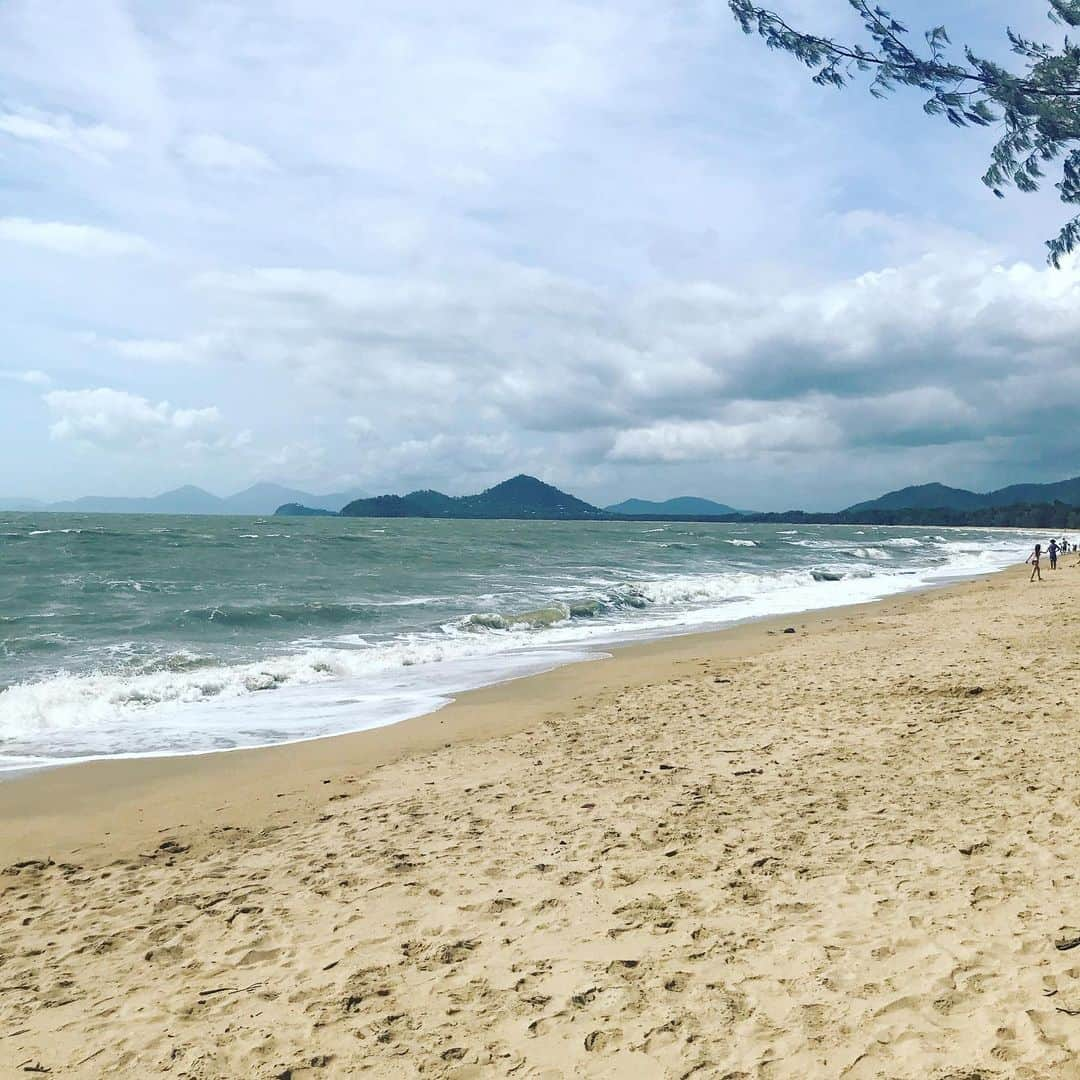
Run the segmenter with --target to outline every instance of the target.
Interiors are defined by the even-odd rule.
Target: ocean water
[[[1012,531],[662,523],[600,523],[0,514],[0,771],[97,758],[227,750],[360,730],[430,711],[464,689],[601,655],[609,644],[720,626],[755,617],[859,602],[996,569],[1026,557],[1029,537]]]

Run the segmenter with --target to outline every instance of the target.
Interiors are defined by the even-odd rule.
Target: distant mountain
[[[353,500],[341,510],[341,515],[349,517],[401,517],[479,519],[606,520],[612,517],[606,512],[533,477],[519,475],[475,495],[454,497],[432,490],[415,491],[404,496],[388,495]],[[300,513],[305,508],[286,505],[278,508],[277,513],[284,515]]]
[[[1072,505],[1080,505],[1080,476],[1069,480],[1044,484],[1017,484],[985,493],[979,493],[935,483],[913,486],[890,492],[877,499],[856,504],[848,508],[844,513],[858,513],[877,510],[926,509],[971,510],[1027,504],[1048,504],[1058,501]]]
[[[145,513],[170,514],[194,514],[198,515],[223,513],[221,499],[198,487],[188,485],[151,497],[110,497],[90,496],[45,505],[40,509],[55,512],[140,514]]]
[[[30,498],[8,497],[0,497],[0,512],[9,512],[13,511],[17,512],[41,510],[45,505],[42,501]]]
[[[703,498],[688,496],[673,498],[660,502],[632,498],[604,508],[610,513],[625,515],[694,515],[717,516],[737,514],[742,512],[727,505]]]
[[[45,512],[196,515],[271,515],[283,503],[291,503],[333,513],[363,493],[356,491],[317,495],[271,483],[258,483],[236,494],[222,498],[195,486],[188,485],[151,497],[113,497],[91,496],[53,503],[29,499],[0,499],[0,510]]]
[[[288,488],[277,484],[264,482],[256,484],[238,493],[222,499],[223,513],[243,515],[249,514],[258,515],[270,514],[283,503],[297,503],[311,508],[336,512],[349,502],[363,496],[363,492],[357,490],[323,495],[313,495],[300,490]]]
[[[477,495],[463,497],[457,502],[468,511],[469,516],[514,518],[519,517],[533,517],[549,519],[567,518],[580,519],[608,517],[604,511],[533,477],[520,474]]]

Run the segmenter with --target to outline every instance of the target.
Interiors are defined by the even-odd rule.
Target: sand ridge
[[[643,684],[594,690],[523,731],[419,753],[365,772],[344,759],[299,791],[283,773],[279,795],[300,798],[312,812],[265,813],[259,820],[172,828],[142,849],[89,858],[28,851],[0,875],[0,1066],[2,1075],[236,1077],[849,1077],[1080,1077],[1080,781],[1077,777],[1077,631],[1080,572],[1060,571],[1037,589],[1017,569],[974,586],[792,623],[799,633],[771,636],[768,651],[733,658],[705,637]]]

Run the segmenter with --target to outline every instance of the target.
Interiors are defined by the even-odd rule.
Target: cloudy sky
[[[878,104],[863,89],[818,90],[791,60],[740,34],[722,0],[551,0],[540,6],[456,0],[6,0],[0,6],[0,282],[4,329],[0,367],[0,495],[148,494],[187,482],[224,494],[265,478],[315,490],[472,490],[524,470],[597,501],[698,493],[750,508],[838,507],[896,486],[935,479],[980,488],[1080,473],[1080,268],[1047,269],[1042,245],[1064,218],[1053,192],[998,201],[978,182],[993,137],[927,119],[910,93]],[[1053,38],[1040,0],[895,0],[892,7],[919,28],[945,18],[955,39],[999,56],[1004,25]],[[777,7],[811,26],[841,33],[852,25],[845,0],[776,0]]]

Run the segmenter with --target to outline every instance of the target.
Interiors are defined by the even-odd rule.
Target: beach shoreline
[[[949,574],[937,580],[923,580],[918,585],[863,599],[850,599],[783,611],[714,620],[691,628],[675,624],[664,629],[611,628],[609,633],[578,641],[519,646],[501,658],[509,661],[503,670],[489,669],[479,676],[467,667],[456,672],[461,683],[435,684],[415,693],[424,695],[412,704],[416,710],[400,712],[400,704],[391,711],[399,713],[394,718],[324,733],[274,739],[265,743],[243,743],[206,749],[151,750],[56,759],[33,764],[0,768],[0,784],[55,769],[106,761],[199,757],[266,749],[353,735],[433,714],[473,692],[501,684],[532,678],[562,667],[609,659],[625,648],[654,645],[665,640],[683,637],[705,637],[767,620],[781,621],[828,611],[844,611],[878,603],[891,598],[951,587],[1007,571],[1008,565],[992,569]],[[269,692],[277,709],[288,712],[295,699],[277,689]],[[331,691],[337,679],[326,683],[292,689]],[[358,681],[354,679],[344,681],[347,686]]]
[[[0,778],[0,867],[32,849],[56,848],[86,857],[96,849],[99,858],[148,841],[180,815],[184,827],[204,827],[225,808],[215,792],[222,781],[242,792],[226,804],[247,825],[266,812],[266,793],[280,775],[301,783],[346,761],[352,775],[361,775],[407,756],[425,753],[447,745],[514,734],[582,697],[633,685],[703,649],[716,649],[734,659],[781,646],[775,638],[790,626],[804,631],[923,594],[964,588],[1010,572],[1006,569],[936,585],[928,585],[865,602],[752,618],[721,627],[596,645],[592,655],[538,672],[507,678],[457,693],[442,707],[376,727],[267,745],[200,752],[103,758],[8,772]],[[292,802],[272,806],[276,814]],[[271,796],[288,799],[288,792]]]
[[[200,519],[165,531],[131,518],[115,536],[101,519],[92,528],[48,534],[11,532],[10,552],[21,551],[35,568],[21,599],[4,607],[7,647],[0,650],[0,784],[6,774],[96,760],[233,751],[355,732],[426,713],[467,690],[531,673],[611,647],[686,633],[710,632],[753,618],[855,604],[994,571],[1027,554],[1009,530],[791,529],[620,525],[616,532],[588,527],[556,528],[535,522],[501,523],[444,536],[436,523],[270,531]],[[465,553],[482,536],[493,545],[481,575]],[[87,569],[63,575],[56,591],[45,584],[72,562]],[[138,553],[132,561],[117,557],[127,544]],[[357,545],[364,553],[359,566],[349,562]],[[206,565],[215,550],[225,561]],[[173,554],[160,562],[161,543]]]
[[[228,754],[84,763],[0,784],[0,1075],[38,1067],[58,1076],[300,1077],[640,1077],[1051,1078],[1075,1078],[1080,1045],[1080,915],[1076,907],[1080,790],[1074,755],[1080,668],[1073,651],[1080,573],[1065,567],[1034,586],[1022,566],[953,586],[621,648],[611,657],[472,691],[437,713],[353,735]]]

